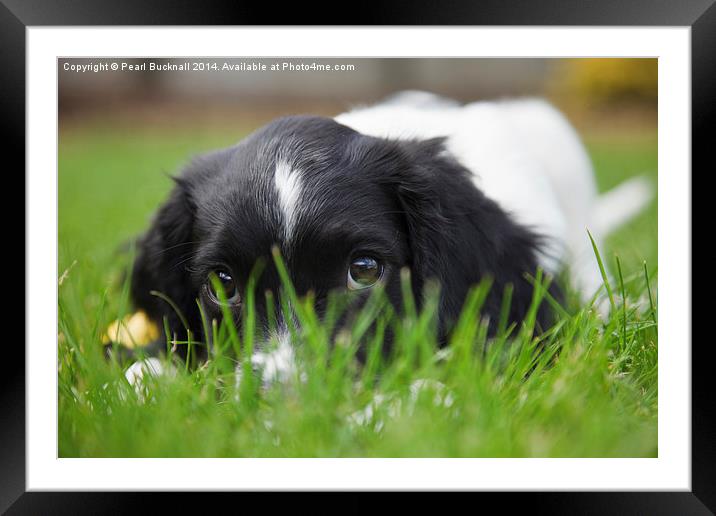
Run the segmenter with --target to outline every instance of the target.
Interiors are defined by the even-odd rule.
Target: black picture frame
[[[6,163],[13,156],[14,170],[25,169],[25,90],[26,28],[31,26],[138,25],[279,25],[283,24],[378,25],[533,25],[682,26],[691,28],[692,118],[692,170],[716,170],[708,128],[716,125],[716,8],[713,0],[610,0],[606,1],[548,0],[525,2],[518,0],[462,1],[443,4],[427,1],[366,6],[341,17],[334,11],[334,19],[328,19],[327,11],[312,11],[304,5],[266,12],[247,2],[159,1],[155,0],[114,2],[95,0],[0,0],[0,61],[3,79],[0,88],[0,119],[5,127],[3,151]],[[524,506],[537,513],[604,514],[713,514],[716,510],[716,432],[711,365],[709,360],[710,340],[683,343],[692,348],[692,492],[577,492],[503,494],[481,493],[508,510]],[[25,348],[6,341],[3,356],[5,367],[0,379],[1,420],[0,429],[0,511],[8,510],[8,514],[99,514],[111,504],[112,512],[134,512],[147,505],[146,494],[130,493],[25,492]],[[187,505],[184,496],[175,493],[163,496],[163,503]]]

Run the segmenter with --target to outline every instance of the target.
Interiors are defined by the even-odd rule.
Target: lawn
[[[100,336],[109,323],[131,310],[122,276],[131,262],[122,247],[143,229],[171,186],[169,175],[194,153],[232,144],[246,133],[240,129],[211,132],[176,129],[133,131],[94,125],[60,132],[59,173],[59,313],[58,344],[59,456],[64,457],[202,457],[206,456],[367,457],[442,456],[453,457],[652,457],[657,455],[657,233],[656,203],[609,239],[599,254],[613,273],[614,310],[606,322],[570,297],[557,324],[539,340],[531,337],[530,320],[488,342],[475,314],[487,284],[475,289],[447,352],[437,353],[433,334],[434,312],[428,302],[423,311],[398,320],[391,317],[378,296],[357,324],[338,346],[328,346],[325,326],[314,319],[309,299],[299,303],[302,326],[300,354],[307,374],[304,380],[262,391],[248,374],[235,386],[229,350],[252,345],[249,339],[220,327],[220,356],[194,371],[180,366],[177,375],[148,379],[140,396],[125,382],[121,364],[104,359]],[[633,133],[585,135],[601,189],[608,189],[631,175],[648,174],[657,183],[656,134]],[[394,354],[384,359],[377,352],[380,336],[364,331],[375,318],[379,327],[392,325],[398,337]],[[368,341],[369,359],[363,368],[352,358],[359,341]]]

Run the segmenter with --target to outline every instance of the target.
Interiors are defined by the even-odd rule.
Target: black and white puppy
[[[173,300],[186,317],[194,337],[203,335],[197,298],[209,319],[221,319],[219,301],[209,278],[214,274],[222,283],[237,324],[240,319],[245,286],[257,259],[267,264],[257,282],[258,321],[267,329],[267,309],[262,302],[264,291],[280,292],[280,281],[271,257],[272,246],[278,246],[299,296],[313,291],[319,315],[330,291],[352,291],[357,307],[380,282],[395,306],[401,306],[400,269],[409,268],[415,298],[420,301],[426,281],[435,280],[441,285],[440,327],[443,337],[458,315],[469,288],[488,276],[494,281],[482,315],[497,321],[505,286],[513,285],[510,321],[520,322],[530,304],[534,290],[524,274],[535,274],[539,266],[552,276],[568,265],[576,284],[587,299],[601,284],[586,229],[598,238],[641,208],[650,195],[643,182],[632,182],[603,198],[598,198],[589,158],[573,129],[555,109],[540,100],[485,102],[462,105],[422,92],[403,92],[375,106],[353,110],[333,119],[313,116],[291,116],[268,123],[236,145],[198,157],[176,178],[176,185],[139,244],[132,280],[133,303],[160,324],[166,316],[171,332],[182,338],[186,330],[172,307],[149,292],[158,290]],[[278,339],[280,351],[269,354],[259,349],[253,361],[268,368],[274,377],[290,366],[292,352],[286,323],[278,309],[278,335],[262,335]],[[538,324],[547,328],[551,316],[545,303],[538,313]]]

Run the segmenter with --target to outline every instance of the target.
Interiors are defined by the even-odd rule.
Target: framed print
[[[691,171],[707,157],[705,129],[713,120],[715,9],[709,2],[691,2],[679,10],[665,5],[591,6],[569,14],[543,6],[532,13],[502,3],[479,15],[466,5],[435,14],[420,4],[408,11],[340,26],[257,26],[217,8],[128,11],[6,3],[3,7],[4,119],[10,122],[7,151],[17,155],[26,174],[26,346],[9,350],[18,375],[7,375],[3,505],[18,514],[65,506],[71,512],[98,512],[105,495],[74,499],[81,492],[98,490],[124,507],[137,502],[127,491],[378,490],[527,491],[507,503],[541,504],[544,510],[707,513],[714,509],[713,430],[705,349],[691,340]]]

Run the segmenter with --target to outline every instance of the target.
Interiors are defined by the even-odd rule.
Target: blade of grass
[[[620,287],[622,299],[622,350],[625,350],[627,346],[627,304],[622,271],[621,264],[618,256],[615,255],[615,259],[620,283]]]
[[[644,274],[647,290],[650,306],[650,312],[655,325],[657,324],[657,315],[654,303],[648,272],[647,268],[646,261],[643,261]]]
[[[616,309],[614,298],[612,291],[606,272],[600,253],[595,242],[591,233],[587,230],[595,256],[597,260],[601,276],[609,298],[611,309],[614,312]]]

